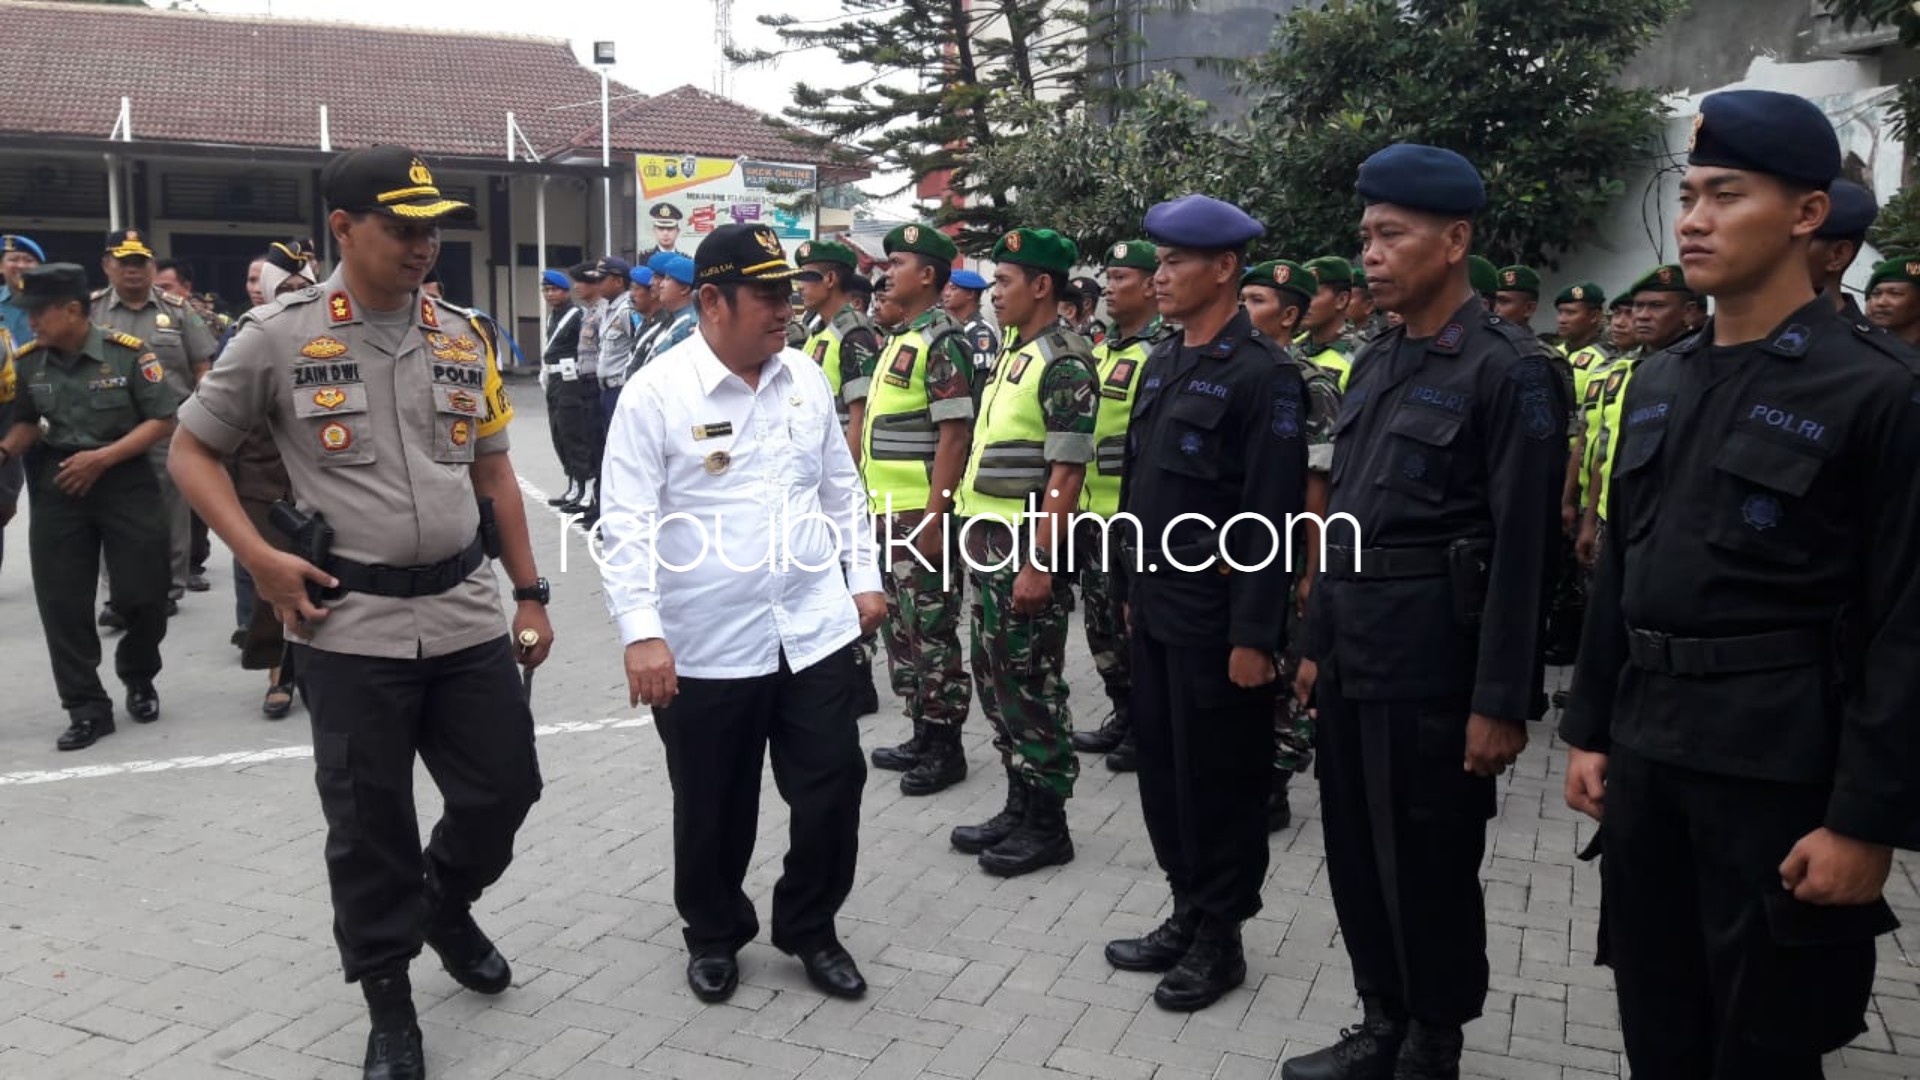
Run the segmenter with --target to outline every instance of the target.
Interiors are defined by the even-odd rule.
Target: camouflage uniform
[[[1288,604],[1289,646],[1283,658],[1280,682],[1284,691],[1276,697],[1274,710],[1275,770],[1284,773],[1304,773],[1312,763],[1314,735],[1312,718],[1289,689],[1300,662],[1299,643],[1305,641],[1299,604]],[[1335,375],[1307,360],[1298,348],[1287,349],[1287,359],[1301,370],[1307,393],[1307,412],[1302,432],[1308,448],[1308,471],[1325,477],[1331,470],[1333,451],[1333,431],[1342,400]],[[1296,573],[1305,560],[1295,559]]]
[[[963,590],[956,560],[949,558],[927,567],[897,546],[893,564],[882,568],[888,609],[885,642],[891,688],[905,703],[909,720],[933,726],[961,725],[968,714],[973,696],[958,634]],[[928,403],[971,398],[971,350],[951,319],[935,308],[911,323],[934,339],[935,349],[926,362],[925,386]],[[903,543],[925,515],[914,510],[877,519],[878,529]],[[956,550],[958,523],[949,519],[948,551]],[[937,319],[952,325],[950,333],[932,324]],[[875,361],[869,359],[866,374],[873,376]]]
[[[1030,784],[1045,787],[1063,797],[1071,795],[1079,766],[1070,741],[1072,726],[1063,666],[1069,627],[1066,602],[1072,576],[1064,571],[1052,574],[1052,596],[1045,610],[1034,616],[1020,616],[1013,609],[1014,584],[1021,566],[1032,557],[1026,530],[1015,532],[984,517],[967,528],[966,543],[975,590],[972,608],[972,665],[983,708],[995,730],[994,744],[1004,761]],[[1085,340],[1065,331],[1057,333],[1056,354],[1041,373],[1040,404],[1047,433],[1048,462],[1086,463],[1093,457],[1093,437],[1098,399],[1096,378]],[[996,368],[985,393],[989,400],[1001,374],[1023,367],[1011,353]],[[1064,563],[1064,539],[1055,545],[1054,563]],[[986,434],[977,428],[976,443]]]

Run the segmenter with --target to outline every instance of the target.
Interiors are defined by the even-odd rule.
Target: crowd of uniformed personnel
[[[1174,902],[1163,924],[1105,949],[1115,968],[1156,973],[1163,1008],[1204,1009],[1247,977],[1239,927],[1260,908],[1268,833],[1289,827],[1288,781],[1316,768],[1332,893],[1365,1017],[1330,1047],[1286,1062],[1288,1080],[1457,1078],[1465,1024],[1481,1014],[1489,980],[1478,870],[1503,773],[1549,708],[1544,667],[1578,663],[1560,732],[1572,747],[1567,802],[1601,821],[1603,961],[1616,966],[1628,1059],[1646,1077],[1818,1077],[1819,1055],[1858,1035],[1891,848],[1917,846],[1911,643],[1920,626],[1920,500],[1897,454],[1920,448],[1920,252],[1874,265],[1863,314],[1840,288],[1877,211],[1872,196],[1841,178],[1830,125],[1802,98],[1742,91],[1708,98],[1690,151],[1677,261],[1652,268],[1614,294],[1585,281],[1554,294],[1555,334],[1534,335],[1542,275],[1471,252],[1486,193],[1474,165],[1446,149],[1395,144],[1360,168],[1362,255],[1253,259],[1287,244],[1232,203],[1195,195],[1154,206],[1134,238],[1092,254],[1051,228],[1015,228],[993,245],[990,277],[964,269],[947,233],[916,222],[889,231],[877,282],[848,243],[801,243],[789,343],[822,368],[883,545],[884,653],[906,738],[870,753],[909,796],[932,796],[967,778],[962,731],[977,698],[1004,769],[1005,803],[986,821],[955,826],[949,842],[993,875],[1020,876],[1075,857],[1067,810],[1084,752],[1138,775],[1148,833]],[[112,613],[127,629],[115,663],[134,719],[152,721],[169,600],[202,579],[180,476],[224,536],[246,523],[278,551],[266,510],[337,463],[377,453],[367,397],[331,331],[398,357],[413,331],[441,359],[487,356],[486,385],[453,369],[437,392],[432,460],[469,462],[505,419],[490,320],[429,299],[391,325],[324,284],[299,244],[262,256],[281,306],[242,319],[244,364],[196,394],[187,466],[165,461],[177,409],[220,365],[208,325],[184,299],[152,288],[152,249],[131,229],[109,237],[106,291],[19,236],[4,236],[0,480],[26,466],[35,590],[74,749],[114,730],[90,616],[102,551]],[[542,276],[549,314],[540,367],[553,444],[570,484],[552,503],[592,526],[607,435],[624,383],[698,330],[694,257],[662,249],[637,266],[611,255]],[[468,810],[484,828],[426,853],[428,939],[467,986],[503,987],[505,965],[464,908],[506,865],[501,848],[538,792],[537,770],[498,805]],[[418,846],[401,830],[329,856],[349,977],[366,977],[377,1031],[405,1033],[413,1018],[391,964],[420,938],[366,905],[374,861]],[[345,713],[370,705],[333,685],[315,749],[330,820],[358,781]],[[444,593],[478,561],[470,550],[422,567],[448,579],[430,590],[343,558],[304,582],[391,598]],[[270,479],[229,509],[199,466],[215,450],[245,472],[243,406],[284,411],[254,458]],[[1063,667],[1074,586],[1108,711],[1099,726],[1075,725]],[[330,385],[281,403],[259,348],[277,333]],[[272,639],[271,690],[290,697],[292,656],[369,676],[357,650],[294,649]],[[1252,514],[1286,537],[1300,513],[1357,521],[1354,531],[1298,525],[1291,557],[1225,521]],[[282,568],[260,597],[270,625],[330,614],[299,603]],[[870,635],[846,651],[858,716],[877,711]],[[413,1075],[370,1046],[368,1076]],[[337,634],[393,628],[368,612]],[[485,347],[439,329],[451,312]],[[273,459],[311,426],[298,463]],[[1843,388],[1810,359],[1860,375]],[[466,662],[499,675],[506,650]],[[511,576],[532,580],[531,555],[518,551]],[[544,581],[514,599],[544,605]],[[478,625],[447,656],[486,640]]]

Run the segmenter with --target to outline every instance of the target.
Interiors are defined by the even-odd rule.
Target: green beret
[[[1627,296],[1645,291],[1657,291],[1690,293],[1682,268],[1672,264],[1666,264],[1654,268],[1637,280],[1627,291]]]
[[[1311,260],[1304,264],[1305,268],[1313,273],[1320,286],[1334,286],[1345,289],[1352,287],[1353,277],[1351,265],[1346,259],[1334,256],[1324,256]]]
[[[1537,298],[1540,292],[1540,278],[1537,272],[1526,266],[1515,265],[1501,268],[1499,272],[1497,291],[1510,291],[1527,293]]]
[[[1880,284],[1891,282],[1914,284],[1920,284],[1920,257],[1914,258],[1894,258],[1885,260],[1874,265],[1868,285],[1869,293]]]
[[[1363,264],[1357,260],[1350,264],[1352,287],[1363,289],[1367,288],[1367,282],[1365,270]]]
[[[1479,255],[1470,255],[1468,259],[1469,275],[1472,289],[1476,294],[1489,295],[1498,291],[1499,271],[1492,262]]]
[[[854,251],[846,245],[832,241],[805,241],[798,246],[795,253],[795,261],[798,266],[810,263],[835,263],[854,269],[858,269],[858,260]]]
[[[1597,308],[1606,306],[1606,298],[1604,292],[1597,284],[1586,282],[1568,286],[1557,295],[1554,302],[1556,306],[1571,303],[1582,303]]]
[[[936,228],[921,224],[908,224],[897,227],[888,233],[882,242],[885,253],[910,252],[948,263],[958,257],[958,250],[952,239]]]
[[[1117,243],[1108,251],[1104,264],[1106,268],[1125,267],[1154,273],[1158,268],[1158,260],[1155,246],[1147,241],[1131,240]]]
[[[1620,293],[1609,303],[1609,311],[1616,310],[1622,308],[1630,308],[1632,304],[1632,295],[1630,291]]]
[[[1016,264],[1064,274],[1069,273],[1078,259],[1078,249],[1072,240],[1051,229],[1032,229],[1020,228],[1006,233],[994,246],[991,255],[992,261]]]
[[[1270,260],[1256,265],[1248,270],[1243,278],[1243,285],[1256,285],[1294,294],[1305,303],[1311,303],[1317,294],[1321,283],[1314,270],[1286,260]]]

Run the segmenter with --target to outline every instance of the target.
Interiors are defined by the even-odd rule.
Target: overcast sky
[[[715,91],[715,75],[724,65],[715,35],[714,0],[616,0],[612,3],[561,0],[324,0],[195,0],[206,12],[458,30],[471,33],[498,32],[562,38],[570,41],[583,64],[590,66],[594,40],[614,40],[617,60],[611,77],[645,93],[659,93],[687,84]],[[848,82],[829,53],[816,51],[789,57],[765,67],[732,69],[727,96],[778,117],[791,99],[791,86],[803,76],[830,86]],[[788,13],[799,19],[830,22],[843,12],[839,0],[733,0],[732,24],[735,44],[742,48],[778,46],[774,32],[755,21],[761,13]],[[888,200],[889,210],[902,200]]]

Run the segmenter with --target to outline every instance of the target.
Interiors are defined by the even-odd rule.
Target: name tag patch
[[[1816,444],[1822,443],[1826,432],[1826,426],[1814,418],[1802,417],[1791,411],[1763,403],[1756,402],[1747,409],[1746,418],[1795,437]]]
[[[1180,393],[1195,394],[1207,396],[1226,401],[1229,395],[1229,387],[1225,384],[1214,383],[1200,378],[1194,378],[1187,383]]]
[[[358,363],[349,360],[331,363],[301,364],[293,369],[294,386],[301,387],[333,383],[358,383],[363,382]]]
[[[716,423],[692,425],[692,436],[696,440],[727,437],[733,434],[731,422],[724,421]]]

